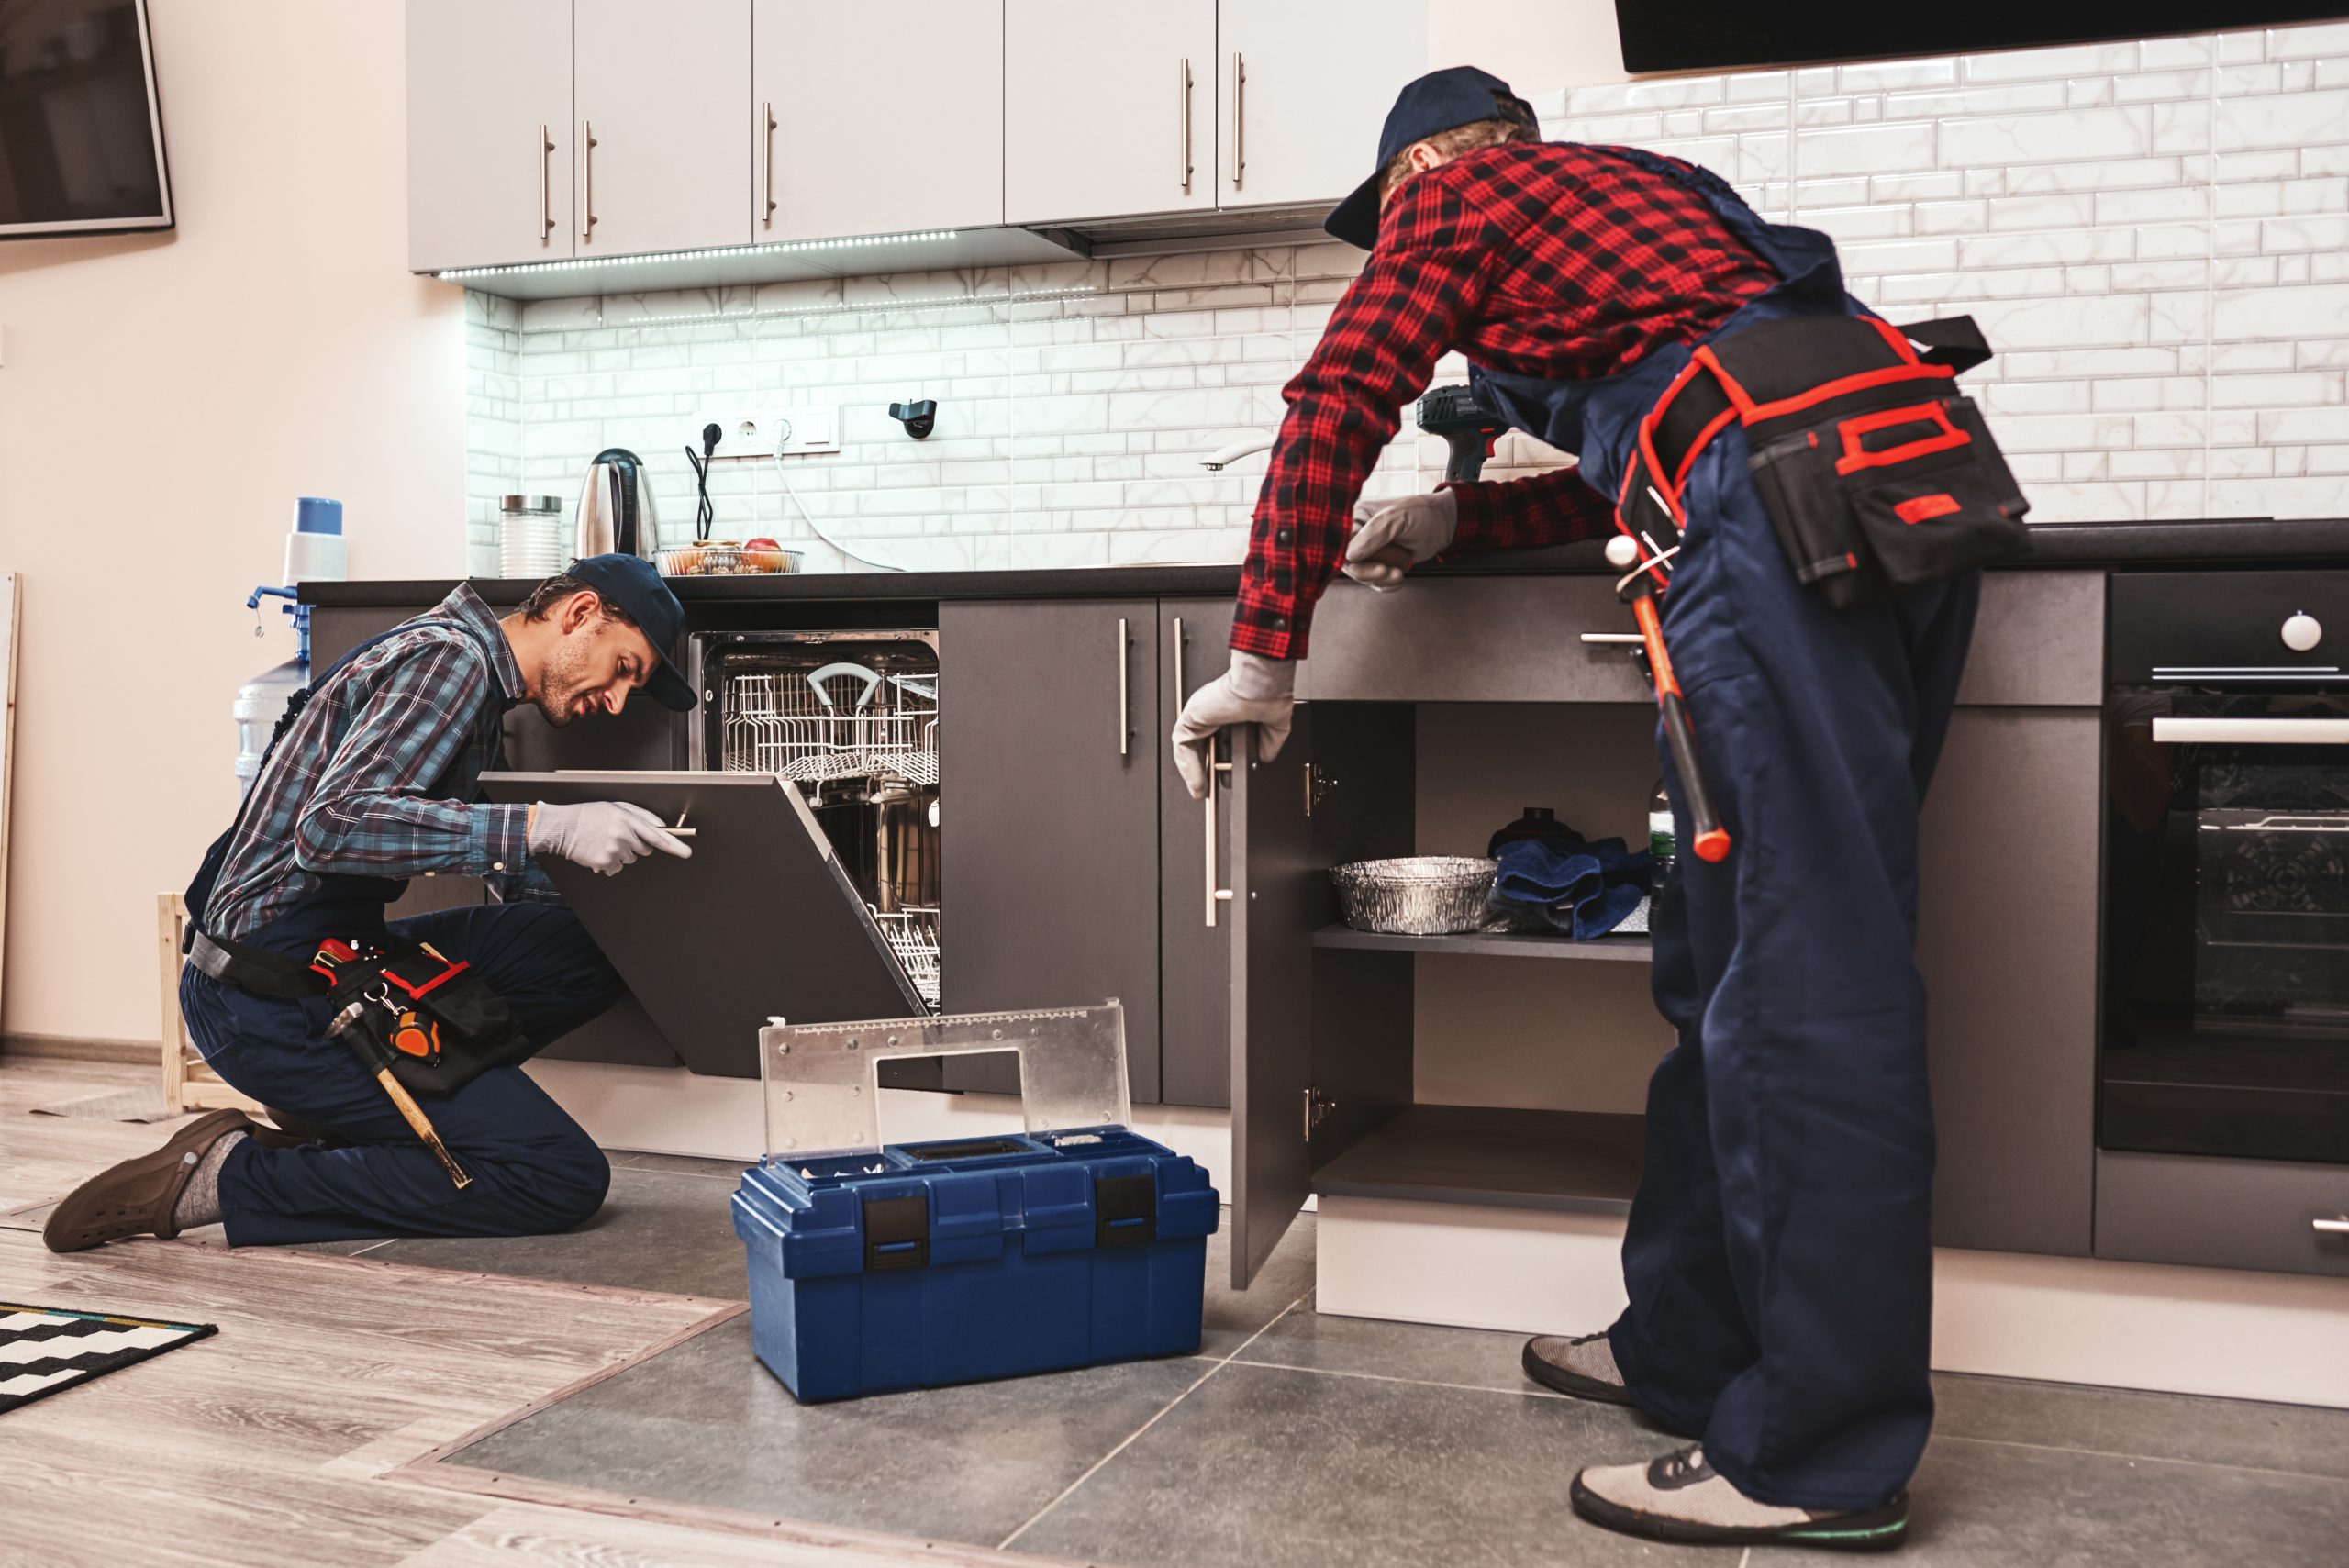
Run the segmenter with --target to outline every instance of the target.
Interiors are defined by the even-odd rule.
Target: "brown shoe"
[[[80,1186],[57,1205],[43,1229],[43,1241],[51,1251],[70,1253],[116,1240],[149,1232],[167,1240],[179,1233],[173,1220],[173,1208],[203,1156],[224,1136],[254,1131],[253,1124],[239,1111],[225,1109],[205,1115],[180,1130],[161,1150],[115,1165]]]

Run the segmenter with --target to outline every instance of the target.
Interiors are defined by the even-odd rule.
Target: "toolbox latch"
[[[1097,1222],[1096,1245],[1100,1248],[1155,1241],[1155,1195],[1153,1177],[1148,1173],[1126,1175],[1096,1177],[1095,1187]]]
[[[929,1207],[927,1195],[863,1199],[864,1270],[868,1273],[891,1272],[925,1266],[929,1261]]]

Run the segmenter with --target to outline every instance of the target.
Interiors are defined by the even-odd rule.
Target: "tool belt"
[[[414,1095],[447,1095],[492,1067],[518,1063],[530,1054],[530,1044],[506,1004],[465,961],[451,961],[429,945],[392,936],[323,940],[307,963],[255,946],[194,931],[188,945],[189,960],[199,971],[225,984],[264,996],[295,1001],[324,996],[331,1008],[328,1029],[373,1067],[386,1067]]]
[[[1838,609],[1861,605],[2015,556],[2025,548],[2027,506],[1974,401],[1954,392],[1954,374],[1987,359],[1990,351],[1969,317],[1896,328],[1871,317],[1805,317],[1770,320],[1701,347],[1641,423],[1618,503],[1619,525],[1644,545],[1641,556],[1659,592],[1669,575],[1661,560],[1678,546],[1683,519],[1682,489],[1698,455],[1733,419],[1745,427],[1755,486],[1795,574]]]

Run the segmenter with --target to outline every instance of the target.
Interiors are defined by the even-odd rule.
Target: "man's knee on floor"
[[[584,1223],[599,1211],[610,1187],[610,1166],[607,1155],[584,1135],[512,1153],[505,1162],[509,1203],[538,1234],[564,1230]]]

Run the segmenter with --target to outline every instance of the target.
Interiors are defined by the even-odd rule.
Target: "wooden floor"
[[[30,1107],[143,1083],[141,1071],[103,1064],[0,1059],[0,1299],[219,1324],[219,1335],[0,1417],[0,1564],[65,1568],[190,1563],[334,1563],[340,1568],[443,1568],[490,1563],[828,1565],[1018,1560],[961,1548],[713,1513],[696,1515],[614,1496],[518,1486],[501,1497],[495,1478],[432,1465],[394,1473],[436,1449],[740,1312],[739,1303],[529,1281],[281,1250],[230,1251],[212,1240],[133,1240],[61,1258],[46,1252],[34,1230],[5,1228],[110,1162],[157,1147],[175,1124],[137,1125],[33,1116]]]

